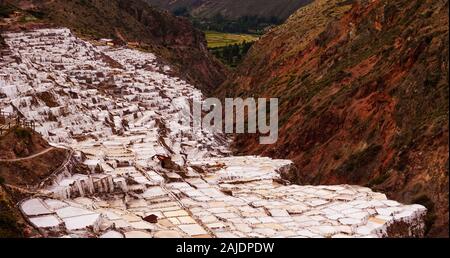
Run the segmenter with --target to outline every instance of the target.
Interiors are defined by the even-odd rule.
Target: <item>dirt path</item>
[[[50,147],[40,152],[27,157],[12,159],[0,159],[0,162],[14,162],[21,161],[25,160],[32,159],[39,156],[44,154],[54,149],[54,147]]]

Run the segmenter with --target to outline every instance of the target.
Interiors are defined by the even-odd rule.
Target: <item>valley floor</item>
[[[238,45],[243,43],[244,42],[252,42],[258,40],[258,38],[256,35],[248,34],[236,34],[219,32],[211,31],[206,31],[205,33],[207,42],[208,44],[208,48],[214,48],[225,47],[231,45],[238,44]]]

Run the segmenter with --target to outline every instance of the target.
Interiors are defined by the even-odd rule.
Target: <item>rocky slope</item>
[[[36,185],[50,175],[60,166],[65,162],[69,153],[66,149],[54,148],[49,145],[39,134],[30,129],[20,128],[14,128],[0,137],[0,176],[6,183],[18,186],[32,186]]]
[[[419,202],[429,207],[428,222],[430,236],[448,236],[448,12],[448,1],[415,0],[335,1],[319,0],[301,9],[284,24],[269,33],[256,43],[234,77],[226,82],[216,94],[223,96],[259,96],[280,98],[280,138],[276,145],[268,146],[259,145],[256,137],[238,137],[235,146],[238,153],[253,153],[293,159],[299,168],[298,182],[317,184],[349,183],[367,185],[384,192],[390,197],[405,202]]]
[[[0,137],[0,160],[8,159],[12,159],[24,157],[32,155],[40,152],[50,147],[50,145],[36,133],[31,130],[22,128],[14,128]]]
[[[235,19],[246,16],[255,16],[267,18],[276,17],[281,20],[283,20],[287,18],[299,8],[311,2],[313,0],[279,0],[275,1],[271,0],[247,0],[245,1],[235,0],[177,0],[173,1],[161,0],[146,0],[149,4],[172,11],[178,10],[181,8],[187,8],[193,17],[206,18],[211,18],[218,14],[219,14],[228,19]]]
[[[226,68],[207,51],[205,38],[203,33],[193,28],[187,19],[173,17],[170,13],[157,11],[140,0],[116,0],[112,1],[100,0],[87,0],[83,1],[69,0],[36,1],[32,0],[1,0],[0,5],[5,6],[12,6],[14,10],[24,12],[11,27],[21,28],[46,24],[69,27],[81,36],[89,38],[111,38],[120,44],[129,43],[142,49],[156,53],[166,62],[170,63],[175,68],[177,75],[181,76],[194,83],[206,93],[218,86],[226,78],[227,72]]]
[[[55,148],[40,155],[38,154],[51,146],[40,135],[30,129],[22,128],[14,128],[0,137],[0,238],[7,238],[30,237],[39,236],[39,234],[23,217],[16,204],[24,198],[28,197],[31,193],[31,189],[26,188],[35,186],[41,182],[57,169],[67,159],[68,150]],[[23,160],[14,160],[18,158],[23,158]]]

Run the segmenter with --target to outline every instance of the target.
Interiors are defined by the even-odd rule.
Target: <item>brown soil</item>
[[[61,166],[66,159],[68,150],[55,148],[43,154],[29,159],[18,161],[0,161],[0,238],[9,238],[32,237],[39,236],[39,232],[32,228],[22,216],[16,204],[29,195],[29,191],[21,190],[21,187],[35,186]],[[18,128],[14,128],[0,138],[0,159],[12,159],[26,157],[40,152],[49,148],[49,144],[37,133],[30,129]]]
[[[68,151],[63,149],[54,149],[44,154],[29,160],[10,162],[0,161],[0,176],[9,184],[21,186],[33,186],[39,183],[44,179],[50,175],[58,168],[59,168],[66,159]]]
[[[17,127],[12,129],[0,137],[0,160],[8,159],[12,159],[26,157],[40,152],[50,147],[50,146],[39,134],[35,132],[30,129],[20,128]]]
[[[47,152],[30,159],[18,161],[0,161],[0,177],[8,184],[19,186],[28,186],[37,184],[48,176],[64,162],[68,154],[68,150],[55,148]],[[51,146],[38,134],[30,129],[18,128],[14,128],[0,138],[0,160],[23,158],[36,154],[48,149]]]

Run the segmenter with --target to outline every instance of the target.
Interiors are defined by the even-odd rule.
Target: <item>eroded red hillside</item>
[[[431,236],[448,236],[448,12],[448,1],[424,0],[325,1],[319,0],[297,12],[283,25],[264,36],[253,48],[235,76],[222,86],[218,94],[226,96],[280,97],[280,140],[272,146],[259,145],[257,136],[237,137],[235,145],[237,152],[268,155],[276,157],[293,159],[299,168],[298,183],[329,184],[344,183],[366,185],[388,194],[390,198],[409,203],[421,203],[429,207],[428,224]]]

